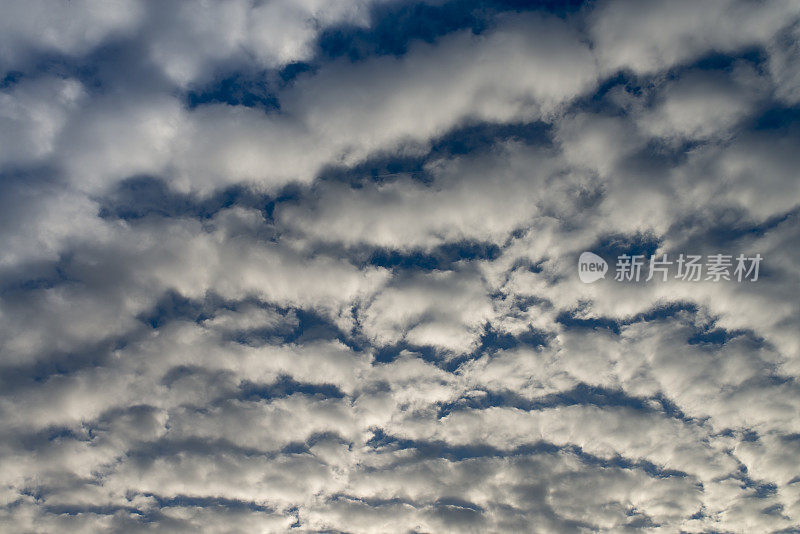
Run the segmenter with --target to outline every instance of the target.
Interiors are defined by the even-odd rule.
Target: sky
[[[554,0],[240,0],[199,2],[120,0],[4,0],[0,6],[0,533],[247,533],[298,532],[367,533],[800,532],[800,4],[795,0],[608,0],[559,2]],[[691,256],[701,268],[696,280],[682,271]]]

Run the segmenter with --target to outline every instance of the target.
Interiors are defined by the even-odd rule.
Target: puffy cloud
[[[0,57],[4,71],[23,68],[39,54],[53,53],[71,56],[87,54],[107,39],[123,36],[135,31],[143,19],[145,12],[144,6],[138,0],[114,0],[110,2],[87,0],[75,2],[54,4],[44,1],[11,1],[4,6],[0,47]]]
[[[598,2],[565,12],[501,13],[505,6],[475,10],[458,1],[427,6],[351,1],[120,4],[9,4],[2,8],[0,108],[0,529],[9,531],[232,532],[303,530],[365,532],[787,531],[798,527],[797,448],[800,371],[796,151],[797,6],[790,2],[710,1],[706,3]],[[615,255],[622,254],[762,254],[758,282],[614,281]],[[587,286],[576,277],[577,257],[591,249],[611,263],[606,279]],[[330,49],[352,33],[381,44],[350,57]],[[419,13],[440,14],[429,31],[410,29]]]
[[[784,28],[797,20],[797,6],[790,1],[758,3],[736,0],[713,0],[701,3],[685,1],[669,5],[654,1],[640,2],[622,0],[600,4],[592,14],[591,32],[597,43],[601,65],[608,69],[629,69],[641,73],[652,73],[694,60],[711,53],[734,53],[741,49],[766,45]]]

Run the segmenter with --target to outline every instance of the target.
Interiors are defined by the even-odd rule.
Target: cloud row
[[[0,529],[11,532],[203,532],[302,531],[371,532],[793,531],[799,525],[800,345],[797,120],[800,10],[793,1],[598,2],[552,13],[548,1],[524,8],[504,2],[348,2],[130,2],[6,3],[0,41]],[[764,262],[758,282],[580,283],[576,257],[587,249],[602,254],[762,254]],[[365,47],[357,57],[325,51],[325,39],[375,39],[394,26],[395,52]]]

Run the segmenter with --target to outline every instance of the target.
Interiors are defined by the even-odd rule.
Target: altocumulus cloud
[[[376,532],[800,532],[800,278],[800,5],[794,0],[556,1],[238,0],[226,2],[8,0],[0,8],[0,531],[5,532]],[[758,281],[613,280],[618,255],[740,254],[763,257]],[[588,285],[579,280],[576,261],[589,250],[609,261],[607,278]]]

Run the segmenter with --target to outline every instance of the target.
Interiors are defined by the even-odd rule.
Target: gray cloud
[[[800,408],[797,141],[798,8],[793,2],[596,2],[565,12],[504,13],[504,4],[311,2],[234,2],[197,7],[184,3],[10,3],[2,8],[0,100],[0,529],[5,532],[283,532],[582,532],[586,531],[789,532],[800,526],[797,413]],[[762,254],[764,261],[758,282],[580,283],[574,267],[585,249],[611,257],[623,252],[654,254]],[[379,43],[356,59],[329,49],[356,31]],[[424,39],[408,35],[409,20],[431,25]],[[253,98],[227,98],[232,83],[240,93]]]

